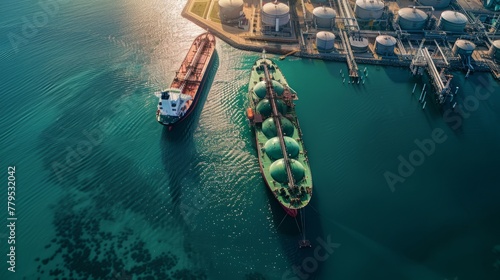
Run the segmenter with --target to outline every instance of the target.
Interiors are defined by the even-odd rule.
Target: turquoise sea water
[[[258,54],[237,50],[218,40],[217,55],[204,96],[195,115],[170,133],[153,120],[157,101],[154,92],[169,85],[192,40],[203,30],[179,16],[186,1],[48,1],[46,10],[36,1],[4,1],[0,5],[0,80],[2,99],[0,103],[0,164],[1,168],[0,217],[7,226],[7,166],[16,166],[15,245],[15,273],[8,271],[9,231],[5,225],[0,232],[0,279],[411,279],[500,279],[500,129],[500,87],[488,74],[477,73],[465,79],[463,73],[454,73],[453,87],[459,86],[458,102],[464,113],[448,113],[449,108],[441,108],[428,96],[425,111],[418,100],[425,78],[412,78],[407,69],[366,65],[368,76],[364,85],[343,84],[340,70],[346,72],[346,64],[294,58],[278,62],[291,86],[299,93],[297,108],[312,168],[315,196],[305,211],[307,237],[312,243],[312,249],[297,249],[301,235],[293,218],[284,218],[284,212],[273,200],[260,177],[253,140],[244,114],[249,71]],[[397,171],[402,159],[412,163],[413,170]],[[401,177],[391,185],[383,175],[389,172]],[[414,142],[427,143],[427,155]],[[437,131],[439,142],[430,142]],[[26,21],[36,25],[30,29]]]

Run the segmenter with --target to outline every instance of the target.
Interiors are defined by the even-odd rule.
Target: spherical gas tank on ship
[[[323,28],[330,29],[334,26],[335,22],[336,14],[335,10],[329,7],[316,7],[313,11],[313,19],[315,23],[318,28]]]
[[[408,8],[403,8],[398,11],[398,21],[400,26],[402,30],[422,30],[424,27],[429,16],[424,11],[415,8],[407,7]]]
[[[225,21],[239,18],[242,15],[243,11],[243,4],[244,6],[243,0],[220,0],[218,1],[219,9],[219,15],[221,19],[221,20]]]
[[[262,23],[266,25],[273,26],[284,26],[289,22],[290,18],[290,12],[289,14],[290,8],[286,4],[277,2],[269,2],[262,6],[261,19],[262,17]]]
[[[272,106],[269,100],[270,99],[263,99],[261,100],[260,100],[256,107],[256,111],[264,117],[266,118],[272,115]],[[278,99],[274,101],[276,102],[275,103],[278,111],[283,115],[285,114],[287,110],[287,106],[286,105],[282,100]]]
[[[283,158],[283,153],[281,147],[280,141],[278,137],[274,137],[268,140],[267,140],[263,148],[267,156],[273,160],[275,160]],[[288,156],[288,157],[292,158],[296,158],[299,154],[300,150],[300,146],[296,140],[288,136],[284,136],[283,138]]]
[[[465,28],[468,21],[467,17],[463,14],[455,11],[445,11],[441,13],[441,14],[438,25],[441,29],[445,31],[456,32],[463,32]]]
[[[273,119],[274,118],[267,118],[262,124],[262,131],[267,138],[269,139],[277,136],[278,135],[277,130],[277,128]],[[284,136],[293,136],[295,129],[294,125],[286,118],[282,116],[280,118],[282,132]]]
[[[284,159],[279,159],[270,164],[269,170],[271,175],[274,180],[280,183],[287,183],[288,181],[287,170]],[[294,180],[297,182],[301,181],[305,175],[305,169],[303,165],[298,161],[294,159],[290,159],[290,170],[292,174]]]
[[[384,9],[384,4],[382,1],[376,0],[357,0],[356,3],[354,10],[356,17],[360,19],[378,19],[382,16]]]
[[[260,98],[264,98],[266,95],[267,94],[266,83],[265,81],[261,81],[257,83],[253,88],[254,93]],[[283,94],[284,90],[283,85],[282,85],[278,82],[274,80],[272,80],[273,89],[278,96],[280,96]]]
[[[321,31],[316,34],[316,44],[318,51],[323,52],[330,52],[334,50],[334,44],[335,36],[333,33],[329,32]]]

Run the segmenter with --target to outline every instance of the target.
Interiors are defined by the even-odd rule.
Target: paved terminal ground
[[[421,6],[417,1],[409,0],[385,1],[384,12],[380,18],[373,20],[356,19],[349,22],[341,17],[346,13],[354,17],[355,0],[316,1],[310,0],[294,0],[282,2],[290,5],[290,21],[277,32],[273,26],[266,26],[262,23],[261,6],[272,1],[260,0],[243,0],[243,12],[240,16],[230,20],[222,21],[219,12],[219,0],[189,0],[184,9],[182,15],[205,29],[210,31],[233,47],[246,50],[260,52],[264,49],[271,53],[340,61],[350,60],[349,67],[355,67],[355,62],[385,65],[408,66],[417,53],[420,46],[428,48],[432,58],[438,67],[461,69],[465,67],[458,55],[452,52],[454,42],[458,39],[465,39],[473,41],[477,47],[471,57],[475,71],[491,71],[498,74],[498,63],[490,58],[488,52],[492,41],[500,39],[500,35],[492,25],[495,19],[500,22],[500,13],[486,10],[479,0],[453,0],[449,6],[441,9],[433,9],[429,7],[419,7],[430,16],[423,30],[401,30],[398,23],[398,11],[403,8],[413,6]],[[446,10],[454,10],[466,14],[469,22],[463,32],[445,32],[437,26],[441,13]],[[326,29],[317,28],[313,19],[313,9],[323,6],[331,6],[336,12],[336,19],[332,28]],[[395,38],[397,42],[392,52],[381,55],[376,53],[376,37],[380,35],[389,35]],[[334,34],[333,49],[326,52],[318,50],[316,34],[320,31],[327,31]]]
[[[262,33],[262,29],[260,17],[260,0],[245,0],[244,4],[242,17],[229,22],[222,23],[219,14],[219,6],[217,0],[189,0],[183,11],[183,16],[202,27],[212,32],[229,44],[237,48],[253,51],[261,51],[265,48],[268,52],[284,54],[299,49],[298,39],[295,35],[293,31],[290,36],[268,36]]]

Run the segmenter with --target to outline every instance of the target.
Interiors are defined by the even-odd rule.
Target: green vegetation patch
[[[207,1],[202,1],[200,2],[194,2],[194,3],[191,9],[191,12],[199,16],[200,17],[204,18],[208,7],[209,2]]]

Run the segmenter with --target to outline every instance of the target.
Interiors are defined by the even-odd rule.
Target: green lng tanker
[[[300,209],[308,204],[312,196],[312,181],[311,172],[299,125],[294,106],[293,100],[297,100],[297,93],[289,87],[286,80],[278,66],[271,60],[266,58],[264,53],[262,58],[258,59],[253,66],[250,77],[248,93],[249,107],[246,113],[254,132],[261,173],[266,184],[276,199],[290,216],[295,217]]]

